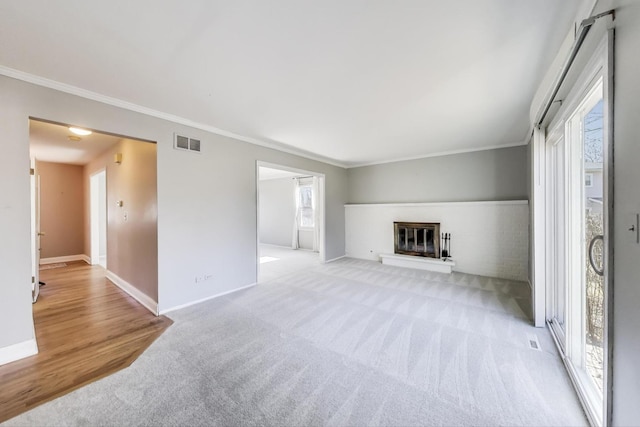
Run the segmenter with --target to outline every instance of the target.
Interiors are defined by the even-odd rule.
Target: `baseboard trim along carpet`
[[[106,278],[113,282],[117,286],[136,300],[150,311],[155,315],[158,316],[158,306],[157,302],[147,295],[111,271],[107,270],[106,274]]]
[[[160,310],[158,315],[164,315],[171,312],[189,307],[198,304],[220,297],[227,295],[246,289],[250,288],[258,284],[257,283],[253,283],[248,285],[221,293],[210,296],[187,303],[176,306],[166,309]]]
[[[332,259],[326,260],[325,259],[325,264],[331,263],[342,259],[346,258],[346,255],[344,255]]]

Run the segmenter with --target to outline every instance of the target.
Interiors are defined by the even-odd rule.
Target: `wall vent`
[[[191,151],[201,153],[201,141],[198,139],[192,138],[185,136],[175,134],[174,143],[174,148],[180,150]]]

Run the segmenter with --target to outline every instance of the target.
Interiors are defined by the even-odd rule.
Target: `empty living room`
[[[108,425],[227,426],[640,426],[640,216],[638,123],[640,118],[640,2],[633,0],[293,1],[243,1],[88,2],[36,0],[0,3],[0,124],[3,153],[0,166],[0,426]]]

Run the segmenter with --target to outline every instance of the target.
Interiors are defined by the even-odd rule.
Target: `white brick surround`
[[[528,276],[528,232],[529,210],[528,201],[510,201],[431,203],[375,204],[345,205],[346,247],[347,256],[360,259],[379,260],[380,253],[393,253],[393,221],[420,222],[440,222],[441,233],[447,232],[452,234],[451,251],[456,264],[455,271],[494,277],[526,281]]]

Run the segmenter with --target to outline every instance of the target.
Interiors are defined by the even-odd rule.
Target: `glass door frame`
[[[611,253],[613,230],[613,68],[613,30],[609,30],[596,49],[557,113],[546,128],[548,136],[544,139],[546,192],[545,245],[547,253],[545,269],[546,277],[546,320],[560,352],[567,370],[591,424],[595,426],[611,425],[611,389],[610,382],[612,368],[611,359],[612,338],[613,276],[613,266]],[[553,195],[550,187],[558,181],[553,177],[552,150],[554,143],[564,143],[565,152],[567,201],[564,215],[566,227],[562,231],[565,235],[567,268],[564,277],[570,282],[583,279],[570,271],[582,271],[582,244],[575,244],[576,232],[582,239],[583,227],[582,221],[571,221],[579,213],[570,211],[582,206],[583,189],[571,191],[569,182],[584,182],[582,157],[570,152],[575,149],[576,142],[570,140],[572,127],[576,127],[576,122],[571,123],[575,113],[586,104],[586,100],[596,89],[597,84],[602,86],[604,124],[604,198],[604,280],[603,395],[601,399],[590,386],[591,378],[585,378],[586,373],[571,360],[581,356],[584,331],[583,300],[581,295],[576,295],[576,286],[568,286],[567,300],[565,316],[568,324],[572,312],[580,311],[580,324],[567,325],[565,335],[554,317],[557,313],[554,288],[563,277],[557,273],[557,265],[563,262],[563,257],[555,256],[555,223],[549,219],[556,206],[549,201]]]

